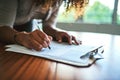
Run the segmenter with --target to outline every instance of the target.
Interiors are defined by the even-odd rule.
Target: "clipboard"
[[[66,64],[74,66],[82,67],[86,67],[90,66],[98,60],[103,59],[102,54],[104,51],[103,46],[99,46],[98,44],[98,46],[84,45],[69,45],[65,43],[63,43],[61,44],[54,41],[53,41],[50,46],[51,46],[51,50],[50,50],[47,48],[44,49],[40,51],[31,50],[26,48],[23,46],[14,44],[10,45],[6,45],[5,47],[7,47],[6,50],[6,51],[10,51],[23,54],[35,56],[43,58],[57,62]]]

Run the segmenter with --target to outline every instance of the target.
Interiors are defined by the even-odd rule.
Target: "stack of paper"
[[[94,61],[89,59],[89,57],[84,59],[81,58],[81,56],[85,55],[85,54],[94,50],[98,48],[99,47],[101,46],[96,46],[80,45],[70,45],[66,43],[58,43],[53,41],[50,45],[51,47],[51,49],[45,48],[40,51],[37,51],[25,48],[24,46],[13,44],[14,45],[9,45],[5,46],[7,47],[6,51],[10,51],[20,53],[31,55],[45,58],[59,62],[65,63],[77,66],[88,66],[94,62]]]

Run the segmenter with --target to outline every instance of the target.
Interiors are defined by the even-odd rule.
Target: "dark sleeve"
[[[11,28],[14,24],[16,16],[17,8],[17,0],[0,0],[0,26],[11,26]]]

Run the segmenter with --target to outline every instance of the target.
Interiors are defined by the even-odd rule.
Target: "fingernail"
[[[58,40],[58,42],[61,42],[61,40]]]

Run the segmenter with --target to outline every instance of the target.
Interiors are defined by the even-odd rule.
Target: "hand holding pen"
[[[39,31],[40,30],[41,31],[40,27],[37,25],[36,25]],[[48,48],[51,49],[51,48],[48,44]],[[49,36],[51,40],[52,37]]]
[[[37,51],[39,51],[43,48],[47,48],[50,44],[51,40],[52,42],[52,37],[47,35],[47,34],[42,31],[41,31],[37,29],[38,30],[36,30],[32,32],[19,32],[15,34],[15,40],[16,40],[18,44],[25,46],[26,48],[33,49]]]
[[[38,49],[38,51],[42,49],[43,48],[47,48],[47,46],[50,50],[51,49],[50,46],[49,47],[51,40],[52,42],[52,37],[47,35],[47,34],[40,30],[36,30],[32,32],[31,35],[34,39],[36,44],[39,46]]]

